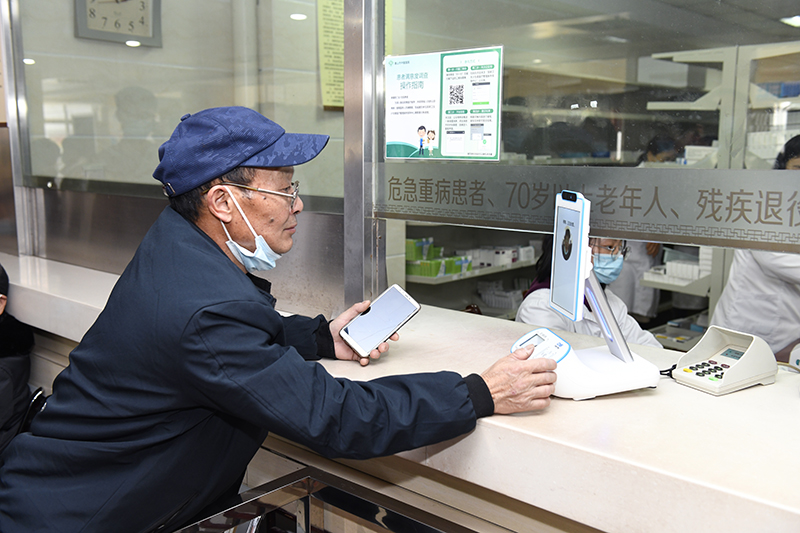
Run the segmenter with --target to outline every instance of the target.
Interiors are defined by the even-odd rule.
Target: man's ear
[[[232,219],[232,203],[229,194],[225,188],[220,186],[214,186],[205,195],[206,206],[212,215],[224,223],[229,223]]]
[[[6,307],[7,301],[7,296],[5,295],[0,295],[0,314],[1,316],[4,312]]]

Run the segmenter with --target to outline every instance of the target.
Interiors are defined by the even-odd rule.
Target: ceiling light
[[[300,21],[305,20],[307,19],[307,15],[298,13],[294,14],[291,14],[290,17],[293,20]]]
[[[142,44],[138,41],[134,40],[129,40],[125,42],[126,45],[130,47],[138,47]]]
[[[800,27],[800,15],[798,15],[791,17],[781,18],[780,21],[788,25],[795,27]]]
[[[629,42],[628,39],[623,38],[610,35],[608,35],[603,37],[604,40],[614,43],[625,43]]]
[[[536,58],[537,59],[533,59],[532,63],[535,64],[540,64],[542,63],[542,59]]]
[[[579,109],[579,104],[575,103],[570,106],[570,109]]]
[[[22,60],[25,65],[31,65],[35,64],[35,60],[30,58],[25,58]]]

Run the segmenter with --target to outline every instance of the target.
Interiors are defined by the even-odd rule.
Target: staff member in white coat
[[[767,342],[779,361],[787,362],[790,350],[800,341],[800,255],[750,250],[735,250],[727,284],[712,315],[711,324],[759,336]],[[776,159],[774,168],[781,170],[800,170],[800,135],[788,141]]]
[[[537,263],[537,275],[516,315],[516,321],[551,329],[573,332],[591,336],[602,337],[600,326],[593,310],[585,302],[584,318],[580,321],[574,322],[550,307],[550,280],[552,261],[552,235],[543,240],[542,255]],[[627,305],[605,286],[615,279],[620,273],[627,250],[621,240],[592,238],[590,242],[593,254],[593,269],[604,290],[611,310],[620,327],[622,333],[627,342],[661,348],[661,345],[650,332],[641,329],[638,323],[628,314]]]
[[[662,254],[662,247],[660,243],[635,241],[627,243],[630,251],[625,261],[623,269],[618,279],[609,286],[627,306],[629,312],[641,323],[646,323],[656,316],[660,298],[660,290],[640,284],[644,273],[653,267],[661,264]],[[669,162],[675,160],[678,154],[674,139],[664,134],[658,134],[650,140],[645,151],[638,159],[638,167],[644,167],[648,164]]]

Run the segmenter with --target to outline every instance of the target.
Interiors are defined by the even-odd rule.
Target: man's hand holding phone
[[[371,359],[378,359],[382,353],[385,353],[389,348],[388,342],[383,342],[375,349],[371,351],[369,358],[362,358],[342,339],[340,332],[343,327],[369,307],[371,302],[367,300],[355,304],[336,318],[330,324],[330,328],[334,342],[335,354],[337,359],[344,360],[358,360],[362,366],[368,365]],[[395,341],[399,340],[399,333],[394,333],[389,339]]]

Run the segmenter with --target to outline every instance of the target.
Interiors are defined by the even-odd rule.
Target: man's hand
[[[647,244],[646,242],[646,252],[648,256],[654,257],[658,254],[661,249],[661,244],[659,243],[648,242]]]
[[[363,367],[369,364],[370,359],[377,359],[389,349],[389,344],[385,342],[380,344],[377,349],[373,350],[370,354],[370,358],[361,358],[342,338],[339,333],[342,328],[351,320],[368,308],[370,304],[368,300],[355,304],[332,321],[329,326],[334,342],[335,354],[337,359],[346,360],[358,360]],[[395,341],[399,340],[399,333],[394,333],[389,339]]]
[[[481,375],[490,390],[495,407],[495,414],[506,414],[543,409],[550,404],[550,396],[555,390],[556,375],[553,371],[557,366],[554,360],[543,358],[528,359],[534,351],[534,346],[528,346],[519,349],[495,363]]]

